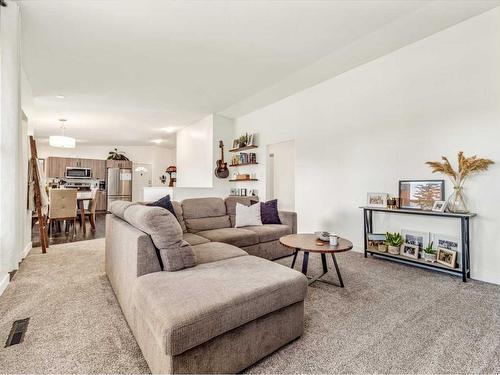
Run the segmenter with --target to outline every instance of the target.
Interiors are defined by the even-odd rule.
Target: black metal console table
[[[366,206],[362,206],[364,222],[364,257],[366,258],[368,254],[385,258],[394,261],[419,267],[447,273],[463,277],[461,281],[466,282],[467,278],[470,278],[470,233],[469,229],[470,223],[470,219],[477,215],[473,213],[461,214],[442,212],[429,211],[405,209],[392,209]],[[380,252],[376,250],[368,249],[368,233],[373,233],[373,212],[377,212],[413,215],[420,215],[456,219],[460,219],[461,247],[462,245],[461,256],[461,268],[453,268],[437,263],[433,263],[420,259],[413,259],[403,256]]]

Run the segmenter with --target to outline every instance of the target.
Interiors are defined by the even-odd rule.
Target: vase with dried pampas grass
[[[438,161],[425,163],[432,167],[433,173],[441,173],[449,177],[454,186],[454,191],[447,202],[447,210],[454,213],[468,213],[468,210],[465,197],[463,191],[463,186],[468,177],[479,172],[487,170],[490,165],[495,163],[489,159],[477,158],[477,156],[465,157],[461,150],[458,154],[458,170],[455,170],[447,158],[443,156],[441,162]]]

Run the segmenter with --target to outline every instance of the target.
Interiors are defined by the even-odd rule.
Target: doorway
[[[295,140],[272,144],[267,146],[267,173],[266,196],[266,200],[278,199],[279,210],[294,211],[295,207]]]
[[[132,194],[132,202],[142,202],[144,199],[144,187],[152,187],[152,164],[140,163],[133,163]]]

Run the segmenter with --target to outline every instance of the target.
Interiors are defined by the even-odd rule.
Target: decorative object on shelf
[[[245,188],[241,188],[240,191],[240,195],[243,196],[247,196],[247,189]]]
[[[435,201],[441,201],[445,199],[444,186],[444,180],[401,180],[399,183],[399,192],[400,208],[409,209],[428,210],[432,210]]]
[[[439,263],[452,268],[455,268],[456,264],[457,253],[455,251],[442,248],[438,247],[436,259],[438,263]]]
[[[233,143],[232,148],[235,149],[239,148],[239,139],[235,139],[234,141],[233,139]]]
[[[423,249],[423,253],[422,253],[424,261],[425,260],[434,263],[436,260],[436,250],[434,250],[433,246],[433,242],[430,243],[430,244]]]
[[[317,239],[325,242],[329,242],[329,239],[330,233],[326,231],[316,231],[314,233]]]
[[[55,135],[49,136],[49,145],[53,147],[68,148],[75,148],[76,146],[76,139],[72,137],[65,136],[66,124],[67,119],[59,119],[60,125],[60,127],[62,131],[62,135]]]
[[[248,134],[247,134],[240,136],[238,146],[240,148],[245,147],[247,146],[248,138]]]
[[[229,175],[229,170],[225,161],[224,163],[224,147],[223,142],[221,139],[219,142],[219,147],[221,150],[221,159],[217,160],[216,163],[216,168],[214,172],[216,177],[222,179],[226,179]]]
[[[428,246],[430,233],[429,232],[425,232],[413,231],[405,229],[401,229],[403,230],[401,232],[404,243],[410,244],[412,245],[416,245],[421,249],[422,249]]]
[[[169,175],[169,187],[174,187],[176,182],[176,173],[177,171],[176,166],[172,165],[166,169],[166,173],[170,174]]]
[[[447,201],[435,201],[433,207],[432,206],[432,211],[439,212],[444,212],[446,208],[447,204]]]
[[[457,253],[457,265],[461,266],[461,258],[460,256],[462,251],[460,242],[459,237],[442,234],[433,233],[432,237],[433,243],[436,244],[436,248],[440,248],[453,251]]]
[[[476,155],[466,158],[461,150],[457,155],[458,165],[458,170],[455,170],[446,156],[442,156],[442,162],[437,161],[426,162],[432,169],[433,173],[441,173],[449,177],[454,187],[454,193],[447,199],[448,204],[447,207],[448,211],[456,213],[468,213],[468,210],[465,197],[463,191],[463,186],[467,178],[472,175],[482,171],[486,171],[491,164],[495,162],[489,159],[479,158]]]
[[[252,146],[255,145],[255,134],[249,134],[251,135],[247,135],[247,144],[248,146]]]
[[[384,253],[388,251],[388,247],[385,243],[383,244],[379,244],[377,248],[378,251]]]
[[[258,190],[256,189],[251,189],[250,191],[250,195],[253,196],[258,196]]]
[[[419,253],[419,247],[420,246],[411,244],[405,243],[401,246],[401,250],[400,254],[403,256],[410,257],[408,258],[418,259]]]
[[[390,196],[387,200],[387,208],[392,209],[397,209],[398,207],[399,199],[395,197]]]
[[[367,196],[367,205],[371,207],[382,207],[386,208],[387,206],[388,193],[368,193]]]
[[[166,184],[167,176],[165,175],[161,175],[159,178],[161,183],[164,184]]]
[[[400,233],[391,233],[387,232],[386,234],[385,241],[388,247],[388,252],[391,254],[395,255],[399,255],[400,253],[400,248],[404,241]]]
[[[117,148],[115,148],[114,151],[110,151],[108,156],[107,159],[108,160],[112,160],[129,161],[129,159],[125,154],[125,152],[120,151],[119,152]]]
[[[367,237],[368,243],[368,248],[374,250],[378,250],[380,245],[383,245],[383,249],[384,247],[386,252],[387,251],[387,247],[385,244],[386,235],[382,233],[383,234],[372,233],[368,233]]]

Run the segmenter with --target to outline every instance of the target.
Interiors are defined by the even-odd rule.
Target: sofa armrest
[[[296,212],[284,211],[279,211],[279,216],[282,223],[282,224],[290,226],[292,229],[292,233],[297,233],[297,214]]]

